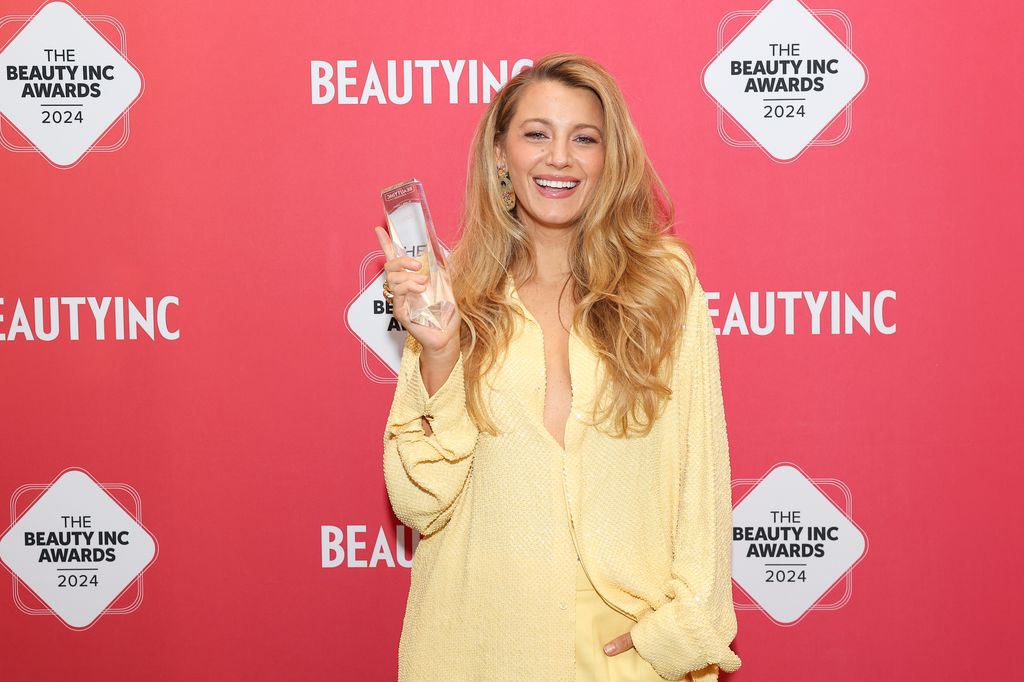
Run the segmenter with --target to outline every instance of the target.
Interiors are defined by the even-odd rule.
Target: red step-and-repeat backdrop
[[[541,3],[405,2],[174,3],[4,0],[0,8],[0,501],[0,578],[0,677],[6,680],[395,679],[399,635],[417,536],[391,514],[382,474],[382,437],[404,336],[381,296],[382,257],[372,228],[383,222],[380,189],[414,176],[425,182],[442,242],[456,244],[470,137],[493,94],[506,80],[549,52],[581,52],[604,64],[620,83],[651,156],[678,208],[678,233],[692,243],[718,334],[734,486],[734,590],[743,667],[727,680],[1011,679],[1012,617],[1022,604],[1014,579],[1024,566],[1014,538],[1021,511],[1012,491],[1021,483],[1020,273],[1021,43],[1007,30],[1022,23],[1024,11],[1009,2],[969,11],[952,3],[754,1]]]

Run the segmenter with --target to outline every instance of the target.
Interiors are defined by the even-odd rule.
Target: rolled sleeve
[[[437,532],[449,521],[465,488],[472,464],[478,432],[469,414],[466,404],[462,354],[443,385],[432,395],[428,395],[422,379],[419,363],[422,345],[410,334],[405,344],[395,393],[384,435],[384,474],[388,495],[395,514],[404,524],[419,531],[424,536]],[[429,420],[433,433],[427,436],[421,421],[422,416]]]
[[[636,651],[666,680],[717,681],[719,671],[732,672],[740,668],[741,660],[729,647],[738,629],[732,597],[731,552],[732,502],[729,451],[716,340],[705,293],[694,276],[678,362],[682,363],[674,389],[679,397],[679,415],[685,447],[679,469],[679,509],[675,531],[671,577],[665,592],[670,598],[659,607],[641,617],[630,631]]]

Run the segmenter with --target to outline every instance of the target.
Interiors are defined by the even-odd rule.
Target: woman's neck
[[[524,227],[534,247],[535,256],[533,281],[540,285],[551,284],[562,284],[570,274],[568,251],[574,231],[570,228],[551,229],[533,225]]]

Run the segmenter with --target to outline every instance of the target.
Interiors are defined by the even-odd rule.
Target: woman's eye
[[[587,145],[597,144],[599,142],[596,138],[586,135],[581,135],[573,139]],[[547,137],[546,133],[539,131],[532,131],[525,134],[525,137],[536,140],[541,139],[546,139]]]

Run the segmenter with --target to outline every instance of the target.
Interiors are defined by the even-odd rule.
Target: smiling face
[[[605,150],[603,125],[604,113],[599,99],[590,89],[569,87],[559,82],[547,80],[527,85],[522,92],[506,134],[495,146],[498,165],[507,168],[516,197],[518,217],[528,230],[539,228],[561,229],[571,226],[588,202],[604,167]]]

